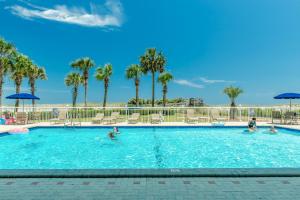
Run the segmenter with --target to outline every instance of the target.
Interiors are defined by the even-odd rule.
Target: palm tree
[[[84,89],[84,96],[85,108],[87,105],[87,99],[88,85],[89,71],[95,64],[93,60],[91,58],[85,57],[86,58],[81,58],[76,60],[71,63],[71,66],[76,69],[79,69],[84,74],[82,74]]]
[[[37,65],[31,65],[27,70],[26,75],[28,78],[28,83],[30,87],[31,93],[33,95],[35,95],[35,91],[36,89],[35,84],[36,86],[36,80],[47,80],[47,76],[46,73],[45,68],[36,66]],[[32,100],[32,105],[34,109],[35,104],[35,100]]]
[[[237,87],[229,86],[231,87],[226,87],[223,92],[230,98],[230,107],[231,105],[230,114],[230,119],[235,119],[235,115],[236,111],[235,107],[236,107],[235,99],[242,93],[243,93],[243,90]]]
[[[133,64],[129,66],[126,70],[126,78],[129,79],[134,79],[134,81],[136,89],[136,95],[135,102],[136,106],[139,106],[139,90],[140,78],[142,74],[142,70],[141,66],[136,64]]]
[[[16,93],[20,93],[21,86],[23,78],[25,77],[30,66],[33,65],[31,60],[27,57],[21,54],[17,55],[16,59],[12,66],[11,73],[11,78],[14,82],[16,87]],[[18,111],[19,103],[19,99],[17,99],[15,105],[16,112]]]
[[[76,107],[76,103],[78,94],[78,89],[80,85],[81,84],[83,83],[83,79],[81,75],[78,73],[73,72],[69,74],[68,74],[65,79],[65,83],[67,86],[71,86],[73,87],[72,90],[72,103],[73,107]]]
[[[164,70],[166,62],[166,60],[162,53],[160,51],[158,54],[155,48],[149,48],[151,49],[147,49],[145,54],[140,57],[140,61],[142,69],[145,74],[150,73],[152,74],[152,107],[154,107],[155,99],[155,76],[156,72],[158,72],[162,73]]]
[[[158,83],[159,82],[162,84],[163,88],[163,105],[165,108],[167,99],[166,97],[168,90],[167,86],[168,82],[172,80],[173,78],[172,74],[171,74],[167,72],[163,72],[163,73],[159,75],[158,79]]]
[[[100,67],[96,69],[95,78],[100,81],[104,81],[104,95],[103,108],[105,108],[107,100],[108,87],[109,85],[110,78],[113,72],[113,69],[112,64],[105,64],[104,68]]]
[[[16,52],[16,51],[15,47],[11,44],[6,42],[3,38],[0,38],[0,108],[2,105],[2,98],[3,90],[4,78],[10,70],[12,62],[12,60]]]

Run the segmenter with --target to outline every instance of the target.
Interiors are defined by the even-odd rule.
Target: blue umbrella
[[[16,93],[18,94],[14,94],[6,97],[8,99],[24,99],[39,100],[41,99],[31,94],[25,93]]]
[[[300,94],[296,93],[284,93],[279,95],[278,95],[273,98],[276,99],[289,99],[290,101],[290,111],[291,109],[291,100],[294,99],[300,99]]]
[[[24,110],[24,100],[40,100],[40,98],[35,96],[31,94],[25,93],[16,93],[18,94],[14,94],[6,97],[8,99],[19,99],[23,100],[23,112]]]

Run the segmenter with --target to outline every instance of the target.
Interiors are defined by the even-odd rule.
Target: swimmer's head
[[[271,127],[271,130],[275,130],[275,126],[273,124]]]

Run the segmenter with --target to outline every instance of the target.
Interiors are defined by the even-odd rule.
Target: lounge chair
[[[128,123],[130,124],[134,124],[138,123],[140,117],[140,113],[133,113],[132,115],[128,117]]]
[[[111,116],[105,117],[104,116],[103,123],[107,122],[105,123],[107,124],[112,124],[117,123],[118,118],[119,120],[120,113],[118,112],[112,112]]]
[[[272,124],[277,122],[278,123],[282,123],[283,118],[282,115],[281,111],[272,111]]]
[[[74,113],[70,115],[69,116],[67,112],[67,114],[68,120],[67,120],[70,125],[75,126],[77,125],[81,126],[81,119],[80,114],[76,114]]]
[[[294,112],[289,111],[285,113],[284,116],[284,124],[297,124],[297,120],[296,113]]]
[[[17,112],[16,115],[16,119],[15,124],[17,124],[24,125],[28,123],[28,119],[27,114],[26,112]]]
[[[216,110],[212,109],[210,115],[211,113],[211,121],[214,122],[223,122],[228,120],[228,118],[226,117],[224,117],[220,115],[220,111],[218,110]]]
[[[162,122],[162,118],[161,118],[160,114],[151,114],[150,121],[152,124],[157,124]]]
[[[30,114],[32,115],[27,117],[29,118],[28,121],[31,121],[27,123],[33,123],[37,121],[40,121],[41,119],[41,113],[39,112],[34,112]]]
[[[59,111],[58,116],[59,117],[49,120],[51,121],[55,124],[62,124],[66,125],[71,124],[69,125],[73,124],[69,121],[68,116],[68,112],[64,110],[65,111]]]
[[[190,109],[188,109],[186,115],[186,123],[197,123],[199,121],[199,117],[195,116],[194,110]]]
[[[104,118],[104,113],[97,113],[95,117],[92,119],[92,123],[94,124],[98,124],[102,123],[102,122]]]

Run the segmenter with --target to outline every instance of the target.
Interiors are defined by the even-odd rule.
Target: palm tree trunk
[[[163,106],[165,107],[166,106],[166,102],[167,98],[166,99],[167,89],[167,85],[164,85],[163,88]]]
[[[17,82],[16,85],[16,92],[17,94],[21,92],[20,91],[21,84]],[[18,112],[19,103],[19,99],[16,99],[15,106],[15,111]]]
[[[236,107],[234,99],[232,99],[231,102],[230,115],[230,119],[233,120],[235,119],[236,108],[234,107]]]
[[[35,81],[33,80],[30,81],[31,93],[33,95],[35,95]],[[35,105],[35,101],[33,98],[32,102],[32,106],[34,111]]]
[[[78,87],[75,86],[74,89],[73,93],[72,104],[75,109],[76,106],[77,97],[78,91]]]
[[[87,106],[87,100],[88,86],[88,75],[89,77],[88,72],[86,69],[83,73],[84,84],[83,82],[84,86],[84,104],[86,108]]]
[[[85,80],[84,89],[84,94],[85,98],[84,96],[85,100],[84,98],[85,104],[84,102],[86,108],[87,106],[87,94],[88,86],[88,82],[89,81]]]
[[[152,107],[154,107],[155,101],[155,74],[156,73],[152,72]]]
[[[136,90],[136,107],[140,106],[139,105],[139,82],[137,78],[135,82]]]
[[[108,84],[109,83],[105,82],[104,87],[104,95],[103,108],[107,107],[106,106],[107,97],[108,89]]]

